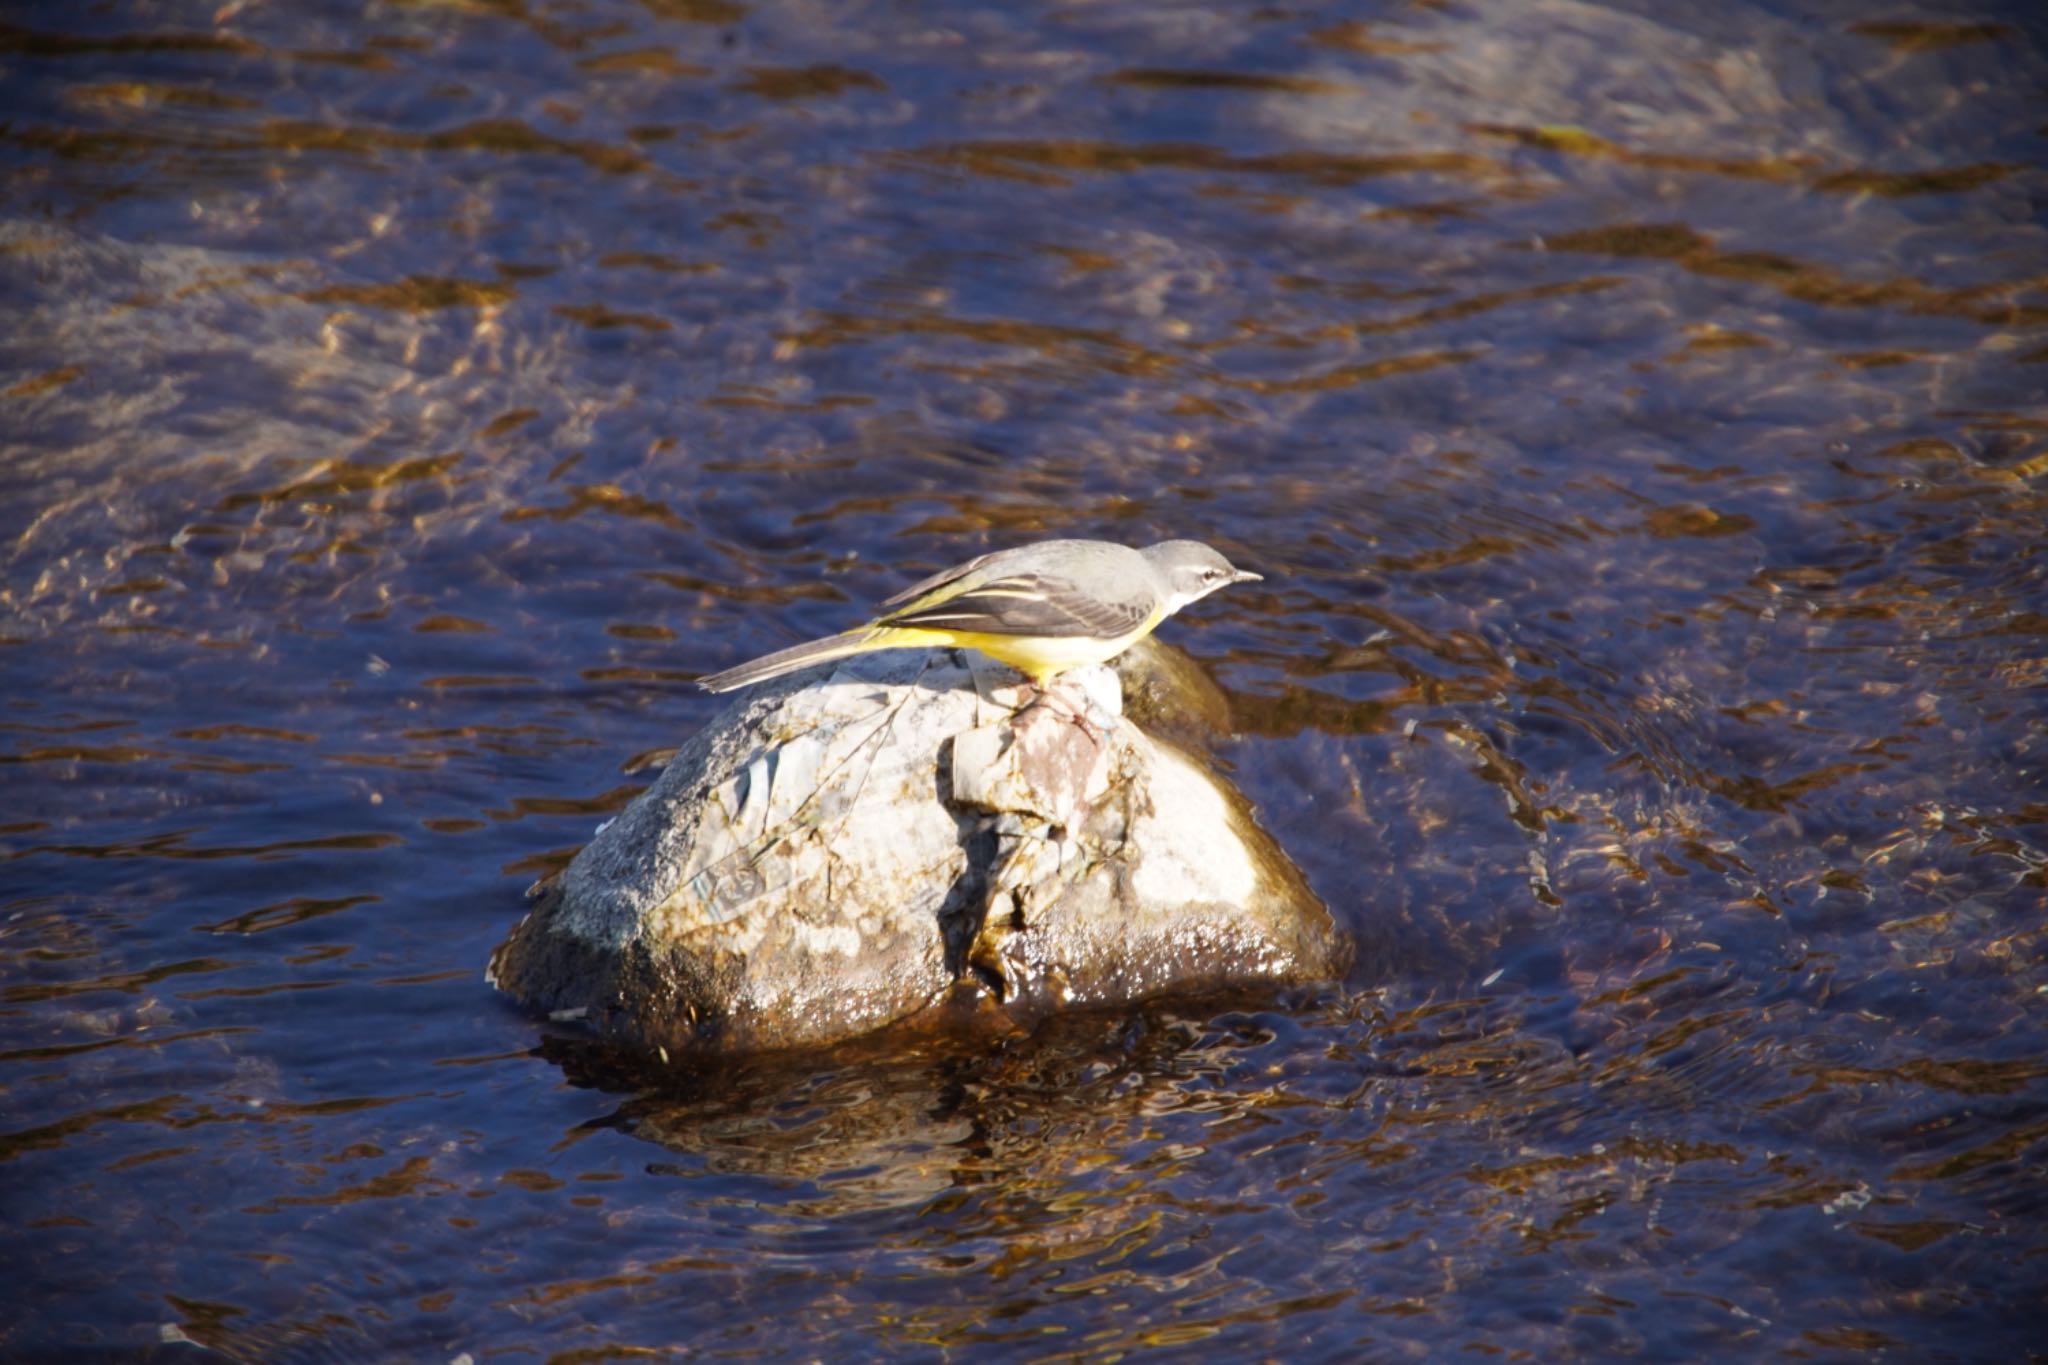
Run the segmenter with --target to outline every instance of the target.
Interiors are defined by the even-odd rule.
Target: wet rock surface
[[[942,1007],[969,1016],[993,1006],[1012,1013],[1129,1002],[1173,991],[1312,981],[1342,972],[1349,948],[1321,903],[1240,798],[1198,758],[1125,720],[1118,676],[1105,667],[1078,670],[1042,699],[978,656],[949,651],[864,658],[805,676],[728,709],[681,749],[658,781],[601,830],[560,876],[536,887],[537,906],[492,957],[492,980],[518,1001],[612,1037],[658,1049],[739,1051],[829,1044]],[[1170,703],[1188,684],[1176,671],[1152,669],[1145,690],[1155,710],[1200,717],[1215,699]]]

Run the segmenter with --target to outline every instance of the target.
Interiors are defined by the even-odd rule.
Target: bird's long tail
[[[817,664],[887,646],[887,642],[871,629],[862,628],[777,651],[698,680],[700,686],[711,692],[726,692],[784,675]]]

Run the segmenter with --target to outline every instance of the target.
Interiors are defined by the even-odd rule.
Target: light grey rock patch
[[[536,906],[492,957],[491,980],[524,1005],[651,1049],[737,1050],[826,1045],[899,1021],[1118,1003],[1172,991],[1314,981],[1342,971],[1349,947],[1289,861],[1203,761],[1151,737],[1123,716],[1120,681],[1108,667],[1077,670],[1037,702],[1009,671],[971,654],[942,651],[860,657],[761,692],[723,713],[681,749],[658,781],[601,830],[560,876],[535,887]]]

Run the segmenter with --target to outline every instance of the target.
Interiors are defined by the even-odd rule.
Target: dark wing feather
[[[1138,628],[1150,617],[1153,605],[1151,599],[1106,601],[1081,591],[1067,579],[1026,572],[993,579],[946,598],[884,616],[877,624],[1019,636],[1118,638]],[[916,589],[902,596],[918,595]]]

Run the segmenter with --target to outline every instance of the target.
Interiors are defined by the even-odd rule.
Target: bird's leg
[[[1107,738],[1103,732],[1086,713],[1085,701],[1078,705],[1070,700],[1059,698],[1054,687],[1055,678],[1034,678],[1030,681],[1037,696],[1014,714],[1019,719],[1043,706],[1079,727],[1097,745],[1103,744]]]

